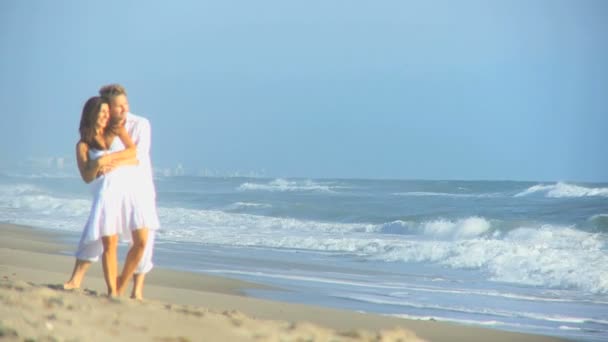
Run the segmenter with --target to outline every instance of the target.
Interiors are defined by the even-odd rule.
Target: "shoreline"
[[[264,327],[272,336],[282,336],[289,340],[295,336],[286,334],[305,334],[300,336],[312,336],[314,340],[322,340],[327,337],[348,341],[363,340],[370,336],[384,336],[379,331],[391,330],[386,334],[396,334],[413,341],[420,339],[431,341],[566,341],[559,338],[453,324],[445,322],[416,320],[361,313],[302,304],[280,302],[244,296],[245,289],[271,289],[267,286],[219,276],[178,271],[157,267],[146,277],[145,300],[143,304],[123,297],[115,301],[104,297],[105,288],[100,263],[93,264],[83,283],[83,290],[75,291],[54,290],[69,277],[74,261],[73,257],[59,253],[75,248],[59,242],[64,233],[10,224],[0,224],[0,271],[2,298],[13,298],[13,302],[3,303],[4,310],[0,310],[0,326],[20,332],[34,334],[49,333],[48,325],[41,321],[39,329],[32,330],[25,324],[18,324],[9,312],[19,311],[24,316],[35,317],[41,309],[23,307],[18,303],[24,291],[34,297],[60,297],[63,302],[74,301],[73,308],[84,302],[94,306],[108,301],[119,303],[118,307],[103,305],[103,313],[112,316],[116,312],[137,312],[131,319],[124,318],[126,323],[135,324],[140,315],[153,322],[161,317],[167,322],[174,321],[172,325],[163,329],[171,336],[184,336],[193,340],[199,340],[207,333],[218,333],[217,338],[240,336],[239,340],[261,340],[254,337],[261,332],[256,326]],[[113,340],[126,340],[137,332],[150,339],[160,336],[151,328],[147,331],[124,331],[129,329],[127,324]],[[98,327],[81,322],[83,326],[75,330],[73,337],[81,330],[89,331]],[[48,320],[48,315],[29,320]],[[60,307],[56,315],[67,315]],[[55,329],[59,332],[59,324],[55,322]],[[188,316],[183,323],[179,319]],[[231,324],[240,320],[240,325]],[[67,330],[61,334],[71,333]],[[211,324],[209,328],[202,327]]]

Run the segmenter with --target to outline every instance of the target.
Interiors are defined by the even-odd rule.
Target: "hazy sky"
[[[0,99],[3,131],[0,135],[0,168],[8,168],[26,158],[56,156],[73,158],[79,120],[84,101],[106,83],[119,82],[127,87],[132,111],[150,118],[153,130],[153,163],[159,167],[172,167],[181,162],[187,170],[264,171],[269,176],[447,179],[482,179],[608,181],[608,0],[404,1],[309,0],[305,1],[86,1],[2,0],[0,4]]]

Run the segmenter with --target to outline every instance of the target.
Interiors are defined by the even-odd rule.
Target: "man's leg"
[[[133,279],[133,286],[131,294],[131,298],[141,300],[143,299],[143,290],[145,278],[146,274],[153,268],[153,264],[152,259],[155,240],[155,231],[151,229],[148,233],[148,238],[143,255],[134,274]]]
[[[122,272],[118,279],[117,288],[118,295],[122,295],[140,261],[143,256],[148,237],[148,228],[141,228],[136,230],[132,231],[132,235],[133,243],[128,252]]]
[[[146,273],[141,273],[137,274],[133,274],[133,288],[131,293],[131,297],[132,299],[143,300],[143,290]]]

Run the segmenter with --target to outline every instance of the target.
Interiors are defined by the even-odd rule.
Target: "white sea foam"
[[[515,313],[513,312],[501,310],[489,310],[486,308],[476,308],[471,306],[467,306],[443,304],[439,304],[400,299],[389,296],[384,296],[356,293],[348,293],[346,294],[335,294],[334,297],[376,304],[406,307],[420,309],[429,309],[441,311],[449,311],[470,314],[481,314],[499,317],[515,317]]]
[[[404,222],[404,229],[420,232],[408,239],[401,235],[382,235],[383,225],[330,223],[239,214],[230,214],[214,211],[194,211],[183,209],[162,209],[163,221],[174,227],[182,227],[163,232],[168,239],[227,245],[275,248],[300,249],[326,252],[349,253],[373,260],[438,263],[455,268],[486,269],[496,281],[548,286],[558,288],[577,288],[594,293],[608,293],[608,273],[604,271],[608,260],[605,243],[598,235],[567,227],[549,226],[519,228],[499,236],[487,233],[492,229],[490,223],[482,218],[474,217],[456,221],[431,221],[413,227]]]
[[[171,226],[179,227],[188,224],[186,228],[167,231],[167,238],[189,241],[230,245],[275,248],[302,249],[314,251],[349,253],[372,259],[385,261],[430,262],[442,264],[455,268],[479,268],[489,270],[494,280],[562,288],[577,288],[594,293],[608,293],[608,273],[604,271],[608,260],[605,243],[597,234],[593,234],[572,228],[546,225],[541,227],[522,227],[501,235],[491,234],[491,223],[484,218],[472,217],[456,221],[438,220],[416,224],[400,221],[389,223],[391,232],[402,226],[403,231],[414,235],[410,240],[401,235],[390,235],[376,234],[387,230],[387,225],[330,223],[208,211],[195,211],[183,209],[163,209],[163,221],[174,222]]]
[[[7,198],[13,196],[17,196],[31,194],[41,194],[45,192],[42,189],[36,186],[29,184],[12,184],[10,185],[0,185],[0,194],[3,198]]]
[[[403,314],[385,314],[385,316],[395,317],[407,319],[422,320],[432,320],[462,324],[486,326],[500,326],[510,328],[516,331],[526,331],[538,333],[541,332],[547,332],[545,333],[553,332],[555,328],[551,326],[528,324],[511,323],[493,320],[484,320],[462,319],[439,316],[422,316]],[[579,328],[571,328],[569,329],[562,329],[565,330],[584,330]],[[594,337],[586,335],[585,334],[585,338]]]
[[[483,269],[496,281],[545,286],[561,289],[573,288],[596,294],[608,294],[608,255],[605,234],[588,232],[571,227],[551,225],[524,227],[496,234],[489,219],[474,216],[456,220],[443,219],[420,222],[395,221],[382,224],[325,222],[222,212],[223,211],[160,207],[159,212],[164,227],[171,227],[160,232],[160,238],[169,241],[182,241],[221,245],[305,250],[355,255],[367,259],[391,262],[431,262],[459,269]],[[33,225],[48,228],[79,231],[86,220],[90,206],[90,199],[65,198],[53,196],[41,189],[31,185],[18,184],[0,187],[0,209],[3,221]]]
[[[435,310],[438,312],[454,312],[466,314],[489,316],[505,318],[510,319],[518,317],[524,317],[528,319],[543,322],[555,322],[575,324],[583,324],[590,321],[592,318],[567,316],[550,314],[543,314],[531,312],[524,312],[499,309],[492,309],[485,307],[476,307],[473,305],[464,306],[455,304],[439,304],[398,299],[391,296],[387,296],[371,295],[355,293],[349,293],[345,294],[334,294],[335,297],[359,301],[367,303],[396,306],[400,306],[418,309]],[[485,322],[498,322],[493,319]]]
[[[329,192],[333,192],[336,187],[333,187],[329,185],[320,184],[310,180],[296,181],[281,179],[276,179],[272,181],[264,184],[247,182],[240,185],[238,189],[244,191],[248,190],[259,191],[285,192],[306,191]]]
[[[20,223],[29,224],[24,221],[29,219],[44,223],[45,217],[54,222],[70,221],[73,218],[79,218],[86,217],[90,209],[91,201],[77,198],[63,198],[52,196],[46,191],[41,188],[28,184],[17,184],[13,185],[4,185],[0,186],[0,208],[4,209],[6,218],[11,220],[11,218],[21,220]]]
[[[401,318],[411,320],[432,320],[455,323],[464,324],[478,325],[485,326],[500,326],[504,325],[509,326],[520,326],[494,320],[478,320],[456,319],[447,317],[435,316],[422,316],[418,315],[398,314],[385,314],[385,316]]]
[[[277,273],[273,273],[258,271],[244,271],[220,269],[206,269],[204,273],[229,274],[250,276],[264,278],[269,278],[285,280],[294,280],[301,282],[321,283],[333,285],[343,285],[355,287],[370,288],[376,289],[380,288],[385,289],[396,289],[396,286],[391,286],[375,283],[369,283],[333,278],[302,275],[293,275]]]
[[[393,193],[394,196],[402,196],[423,197],[427,196],[431,197],[435,196],[436,197],[444,197],[465,198],[487,198],[498,197],[502,194],[496,193],[469,194],[465,193],[454,193],[432,192],[425,192],[419,191],[417,192],[403,192]]]
[[[451,304],[439,304],[398,299],[391,296],[370,295],[355,293],[349,294],[336,294],[335,297],[354,300],[369,303],[397,306],[401,306],[419,309],[427,309],[436,310],[440,312],[450,311],[468,314],[478,314],[486,316],[491,316],[507,318],[523,317],[532,320],[544,322],[553,322],[573,324],[583,324],[592,322],[598,324],[596,319],[582,316],[568,316],[556,314],[547,314],[532,312],[528,312],[514,311],[502,309],[492,309],[485,307],[466,306]]]
[[[354,232],[367,233],[371,233],[375,232],[379,229],[378,225],[371,224],[355,223],[351,224],[343,223],[322,222],[309,220],[301,220],[290,218],[269,217],[265,216],[246,214],[228,213],[216,210],[200,210],[180,208],[159,208],[159,214],[164,222],[174,223],[177,229],[186,227],[186,231],[191,227],[197,227],[201,229],[212,228],[220,235],[224,235],[223,228],[228,230],[235,229],[239,230],[242,229],[253,234],[258,234],[263,235],[272,232],[284,234],[303,234],[307,235],[313,233],[341,234]]]
[[[242,202],[237,202],[230,205],[228,209],[233,209],[252,208],[271,208],[272,206],[273,205],[262,203]]]
[[[59,229],[77,231],[81,229],[88,215],[91,204],[91,200],[86,200],[74,198],[61,198],[49,195],[47,192],[40,188],[29,184],[17,184],[13,185],[4,185],[0,186],[0,216],[3,221],[8,222],[52,229]]]
[[[583,329],[577,327],[573,327],[562,325],[558,327],[560,328],[558,329],[563,330],[571,330],[578,331]]]
[[[520,197],[532,195],[539,193],[544,193],[546,197],[553,198],[571,198],[595,196],[608,197],[608,188],[591,188],[565,183],[559,182],[555,184],[539,184],[531,187],[515,195],[515,197]]]
[[[59,171],[47,172],[26,173],[20,172],[14,172],[10,171],[8,172],[4,172],[0,171],[0,175],[8,177],[26,179],[79,179],[80,177],[77,171],[69,172],[63,171],[57,170]]]
[[[575,302],[576,300],[565,298],[546,296],[535,296],[489,290],[463,289],[446,288],[442,287],[423,287],[404,284],[403,289],[410,291],[449,294],[454,294],[464,296],[469,295],[491,297],[495,297],[519,300],[536,302],[540,301],[545,302]],[[409,295],[409,292],[394,292],[390,295],[396,296]],[[602,302],[591,302],[594,303],[605,304]]]
[[[480,236],[486,233],[490,230],[490,222],[483,218],[479,217],[471,217],[457,221],[443,220],[438,220],[426,222],[422,224],[422,228],[425,235],[436,237],[458,239],[466,239]]]
[[[474,216],[458,220],[451,220],[441,219],[426,221],[419,223],[399,220],[378,225],[376,228],[368,228],[367,232],[374,232],[394,234],[407,234],[422,235],[430,238],[441,239],[469,239],[487,235],[492,232],[491,228],[491,224],[486,218]]]

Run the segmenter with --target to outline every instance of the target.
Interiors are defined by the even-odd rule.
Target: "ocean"
[[[157,177],[158,206],[162,229],[157,236],[155,262],[157,266],[231,277],[271,285],[277,290],[249,290],[248,294],[255,297],[325,306],[413,319],[431,319],[505,330],[551,335],[582,341],[608,341],[608,183],[330,179],[292,179],[193,177]],[[0,221],[71,233],[68,242],[75,246],[90,209],[89,188],[77,177],[40,175],[5,175],[0,175]]]

